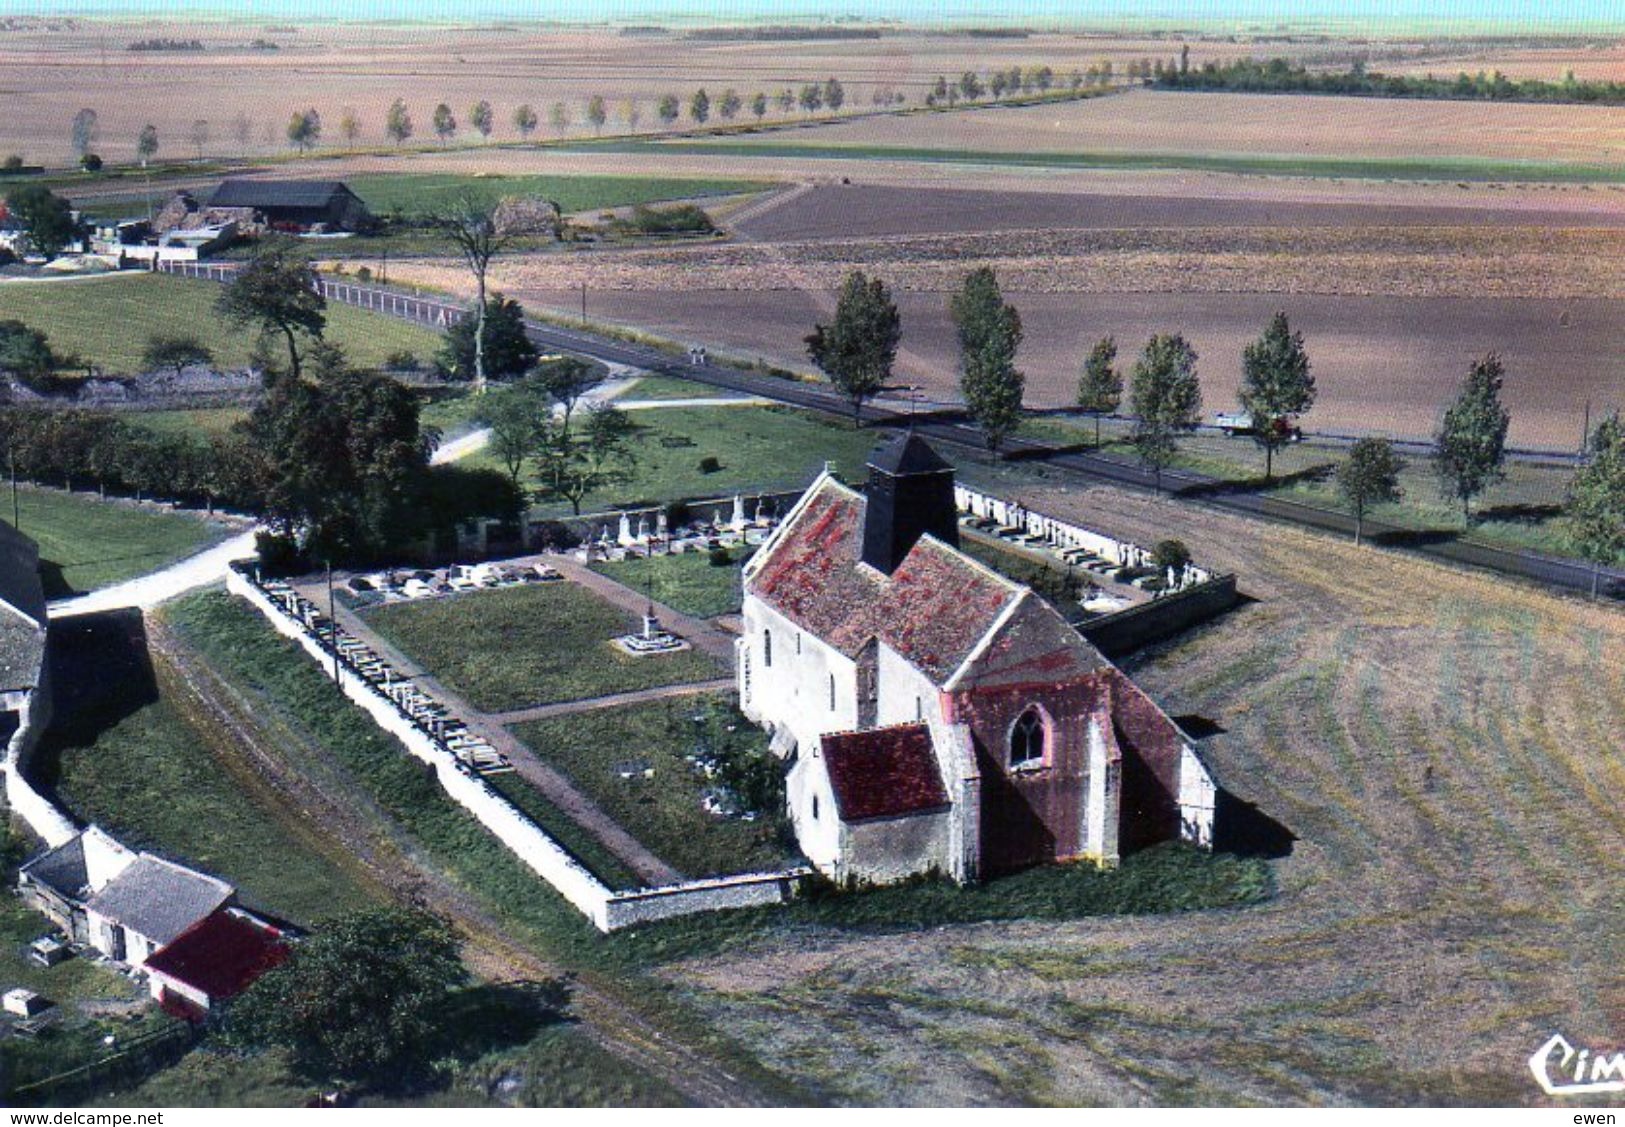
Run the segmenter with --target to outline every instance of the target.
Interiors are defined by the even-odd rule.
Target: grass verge
[[[230,529],[193,514],[55,490],[23,486],[18,491],[21,531],[39,544],[42,578],[48,599],[107,586],[153,571],[206,548],[230,536]],[[9,519],[9,506],[0,503],[0,511]]]

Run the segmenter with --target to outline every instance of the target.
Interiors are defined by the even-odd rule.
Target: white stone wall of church
[[[877,670],[877,726],[886,726],[911,723],[921,720],[934,724],[942,722],[940,694],[928,678],[889,646],[882,644],[878,647]]]
[[[796,763],[786,777],[786,799],[798,844],[804,856],[822,871],[832,873],[840,857],[840,825],[837,808],[820,746],[816,743],[798,748]]]
[[[787,728],[803,750],[815,744],[826,732],[851,730],[857,727],[857,664],[752,596],[747,598],[742,613],[744,636],[749,639],[752,717],[778,728]],[[767,663],[765,633],[772,634],[772,663]],[[835,708],[830,707],[830,678],[835,683]]]
[[[944,810],[936,813],[873,820],[841,827],[841,860],[836,870],[836,879],[843,882],[851,878],[860,884],[884,884],[897,882],[917,874],[934,871],[952,877],[954,868],[953,847],[954,837],[950,811]]]
[[[71,819],[31,785],[26,776],[28,765],[48,720],[49,709],[38,693],[30,693],[19,710],[19,725],[7,745],[0,771],[3,775],[5,800],[10,809],[28,825],[32,832],[53,849],[70,840],[78,831]]]

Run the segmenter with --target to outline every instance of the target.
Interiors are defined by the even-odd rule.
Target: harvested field
[[[667,973],[718,1021],[833,1101],[916,1104],[1013,1103],[1529,1103],[1539,1099],[1525,1060],[1557,1028],[1583,1044],[1618,1045],[1625,986],[1620,977],[1623,861],[1617,846],[1625,772],[1617,737],[1625,718],[1625,618],[1614,612],[1334,541],[1113,491],[1047,488],[1028,477],[1021,488],[1028,503],[1142,543],[1174,534],[1215,567],[1236,572],[1257,603],[1130,664],[1130,672],[1174,714],[1201,714],[1221,727],[1205,745],[1221,784],[1260,809],[1250,843],[1277,855],[1278,898],[1254,908],[1149,918],[955,927],[869,938],[805,932],[674,967]]]
[[[1006,291],[1022,314],[1026,337],[1018,360],[1028,376],[1028,405],[1062,407],[1073,400],[1081,359],[1097,338],[1114,333],[1127,363],[1153,332],[1183,331],[1198,349],[1207,412],[1231,409],[1240,377],[1240,351],[1280,308],[1304,331],[1321,392],[1307,425],[1314,429],[1427,437],[1474,356],[1500,350],[1509,370],[1504,396],[1513,414],[1512,440],[1519,444],[1572,450],[1578,442],[1584,405],[1590,399],[1594,418],[1608,405],[1625,405],[1625,361],[1616,346],[1625,303],[1619,300],[1520,300],[1244,294],[1040,294]],[[729,351],[799,369],[807,369],[802,339],[816,320],[830,316],[832,290],[717,291],[697,289],[593,292],[589,305],[593,317],[636,325],[679,340],[698,339]],[[944,292],[898,294],[905,332],[899,377],[924,384],[933,397],[952,397],[956,389],[956,346]],[[528,302],[569,313],[580,294],[515,287],[510,291]]]
[[[1350,159],[1469,158],[1525,161],[1618,162],[1625,154],[1625,107],[1360,98],[1310,95],[1265,95],[1133,90],[1111,98],[925,117],[873,117],[829,125],[796,139],[798,143],[832,147],[916,147],[992,153],[1057,152],[1239,154]],[[766,133],[737,143],[770,145],[783,138]]]

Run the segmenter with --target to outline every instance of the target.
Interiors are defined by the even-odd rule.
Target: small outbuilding
[[[291,952],[283,932],[239,909],[224,907],[195,924],[146,961],[150,992],[166,1009],[192,1018],[241,993],[263,974],[285,962]]]

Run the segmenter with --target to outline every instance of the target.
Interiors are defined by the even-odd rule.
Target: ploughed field
[[[1622,1037],[1625,860],[1617,847],[1625,776],[1618,735],[1625,723],[1625,618],[1616,612],[1334,540],[1109,490],[1050,486],[1031,476],[1006,483],[1031,505],[1142,544],[1177,535],[1204,564],[1239,573],[1241,589],[1259,601],[1127,663],[1127,670],[1175,716],[1201,716],[1220,730],[1202,743],[1220,784],[1262,815],[1240,820],[1221,813],[1220,834],[1276,855],[1277,896],[1255,907],[1155,917],[951,927],[907,934],[765,938],[723,956],[695,959],[667,971],[713,1018],[831,1101],[962,1103],[1534,1103],[1542,1099],[1525,1062],[1556,1029],[1578,1044],[1616,1046]]]

